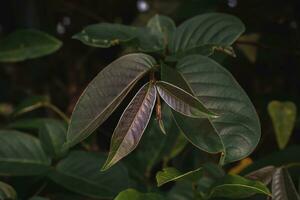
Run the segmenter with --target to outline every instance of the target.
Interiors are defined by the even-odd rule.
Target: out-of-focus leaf
[[[137,191],[137,190],[132,189],[128,189],[123,191],[122,191],[118,196],[113,199],[116,200],[164,200],[163,196],[160,195],[155,193],[142,193]]]
[[[211,197],[221,197],[235,199],[242,198],[246,198],[251,196],[255,194],[262,194],[266,195],[271,196],[271,194],[267,187],[262,183],[258,181],[248,180],[240,176],[236,175],[228,175],[223,178],[217,181],[212,188],[209,195]]]
[[[270,114],[273,124],[273,125],[275,132],[278,145],[280,149],[284,149],[288,143],[294,127],[296,119],[297,109],[296,105],[292,102],[287,102],[273,101],[269,103],[268,108],[269,116]]]
[[[110,64],[95,77],[89,84],[79,99],[73,111],[67,135],[67,142],[66,146],[73,146],[87,137],[99,126],[105,121],[121,102],[125,97],[137,81],[153,68],[156,62],[152,57],[141,53],[131,54],[123,56]]]
[[[17,199],[17,194],[13,187],[9,185],[6,183],[0,181],[0,200],[13,200]]]
[[[51,118],[26,118],[22,119],[19,119],[11,123],[9,123],[7,127],[13,129],[15,129],[25,131],[38,131],[41,126],[45,123],[45,121],[49,120]]]
[[[50,159],[47,157],[42,148],[39,140],[34,137],[27,134],[16,131],[8,130],[1,130],[0,133],[0,174],[8,176],[17,176],[38,175],[44,173],[49,170],[50,164]]]
[[[175,186],[168,192],[167,199],[170,200],[194,200],[194,192],[192,188],[192,184],[188,182],[177,182]]]
[[[12,104],[8,103],[0,103],[0,116],[7,116],[11,115],[13,111],[13,107]]]
[[[109,154],[107,160],[102,169],[102,170],[106,170],[116,163],[131,152],[136,148],[149,122],[156,100],[156,90],[153,84],[147,83],[140,89],[132,100],[127,107],[123,113],[112,136]]]
[[[184,134],[180,132],[177,137],[175,142],[168,156],[167,155],[168,160],[173,158],[177,156],[186,146],[188,144],[188,140],[182,135]]]
[[[253,163],[253,160],[251,158],[247,157],[247,158],[242,159],[237,165],[231,168],[228,172],[230,174],[238,174],[244,170],[246,168]]]
[[[36,30],[18,30],[7,36],[7,37],[0,41],[0,62],[15,62],[41,57],[52,53],[59,49],[63,45],[60,41],[53,37],[43,32]]]
[[[217,117],[216,115],[204,107],[204,106],[199,100],[180,88],[170,83],[168,83],[163,81],[159,81],[156,83],[156,87],[159,94],[162,98],[173,110],[189,117],[201,118],[204,117]]]
[[[223,49],[223,51],[231,51],[231,46],[234,41],[244,32],[245,28],[242,22],[237,18],[233,16],[227,14],[217,13],[209,13],[194,17],[186,21],[177,28],[170,44],[169,49],[172,54],[177,58],[181,58],[189,54],[194,54],[211,55],[215,49]]]
[[[258,46],[254,45],[251,45],[252,42],[254,44],[258,42],[261,36],[259,35],[261,34],[253,33],[253,34],[245,35],[241,36],[238,41],[239,42],[237,46],[244,54],[248,60],[252,63],[255,63],[257,58],[257,56]]]
[[[204,105],[208,109],[219,114],[219,117],[208,120],[216,133],[220,136],[225,149],[224,153],[225,163],[227,163],[242,159],[250,154],[254,150],[258,143],[261,135],[260,124],[256,111],[249,98],[242,88],[228,71],[210,58],[198,55],[192,55],[184,58],[179,61],[176,67],[179,72],[190,87],[192,91],[191,91]],[[194,130],[192,123],[189,130]],[[211,130],[211,129],[202,129],[206,131]],[[207,121],[202,123],[209,123]]]
[[[16,116],[16,115],[20,115],[25,113],[30,112],[36,109],[41,107],[46,103],[50,103],[50,101],[49,97],[45,96],[35,96],[27,98],[18,105],[17,106],[15,109],[13,114]]]
[[[39,196],[35,196],[29,199],[30,200],[48,200],[50,199],[43,197]]]
[[[298,193],[297,192],[293,182],[286,168],[277,168],[274,173],[273,175],[272,186],[272,199],[277,200],[299,200],[300,198]]]
[[[157,185],[160,186],[161,186],[169,182],[175,181],[179,181],[186,180],[195,181],[200,178],[203,174],[203,169],[201,168],[191,171],[184,173],[181,172],[174,168],[170,167],[166,168],[165,168],[161,171],[157,172],[156,177]]]
[[[273,166],[267,166],[260,169],[254,171],[246,175],[245,177],[252,180],[256,180],[261,182],[267,185],[272,181],[272,177],[275,171],[275,167]]]
[[[84,195],[92,198],[107,199],[111,198],[118,194],[121,191],[125,189],[129,186],[129,180],[127,170],[122,165],[118,165],[114,167],[110,170],[106,172],[100,172],[99,166],[103,165],[105,159],[105,155],[90,152],[76,151],[72,151],[68,156],[68,157],[59,162],[55,169],[49,176],[51,180],[65,188],[76,193]]]

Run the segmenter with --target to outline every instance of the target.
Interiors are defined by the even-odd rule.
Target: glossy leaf
[[[103,164],[105,160],[105,156],[101,154],[89,152],[77,151],[73,151],[64,159],[57,164],[56,169],[50,174],[49,178],[59,185],[73,192],[93,198],[108,199],[113,197],[121,191],[125,189],[129,186],[129,183],[127,171],[122,165],[118,165],[114,167],[110,170],[106,172],[100,172],[98,167]]]
[[[212,198],[213,197],[221,197],[234,199],[245,198],[249,197],[255,194],[261,194],[271,196],[271,194],[266,186],[260,182],[256,181],[248,180],[240,176],[234,175],[228,175],[216,182],[210,192],[209,196]]]
[[[161,171],[157,172],[156,177],[157,185],[160,186],[161,186],[169,182],[176,181],[188,180],[195,181],[200,178],[203,174],[203,169],[201,168],[191,171],[184,173],[181,172],[174,168],[170,167],[166,168],[165,168]]]
[[[16,62],[36,58],[50,54],[54,52],[59,49],[63,45],[60,41],[53,37],[43,32],[36,30],[18,30],[7,36],[7,37],[0,41],[0,62]]]
[[[242,22],[237,18],[233,16],[227,14],[217,13],[209,13],[194,17],[186,21],[179,26],[176,30],[169,47],[171,53],[178,58],[184,57],[185,55],[198,53],[204,55],[211,55],[215,49],[219,49],[223,51],[230,51],[227,53],[231,53],[231,44],[244,32],[245,28]]]
[[[13,200],[17,199],[17,194],[13,187],[9,185],[6,183],[0,181],[0,200]]]
[[[297,192],[293,182],[286,168],[277,168],[274,173],[273,175],[272,186],[272,199],[277,200],[299,200],[300,198],[298,193]]]
[[[79,99],[72,114],[67,136],[67,146],[73,146],[87,137],[99,126],[105,121],[121,102],[136,82],[146,74],[155,64],[155,60],[150,56],[139,53],[137,54],[130,54],[122,57],[113,62],[100,72],[89,84]]]
[[[142,193],[137,191],[137,190],[132,189],[128,189],[123,191],[113,200],[164,200],[164,199],[161,195],[154,193]]]
[[[213,113],[204,107],[204,105],[196,98],[192,96],[192,95],[178,87],[170,83],[165,82],[161,81],[157,81],[156,86],[158,92],[161,97],[173,110],[189,117],[201,118],[202,117],[217,117],[217,115]]]
[[[275,171],[275,167],[273,166],[267,166],[260,169],[254,171],[246,175],[245,177],[249,179],[254,180],[260,181],[266,185],[269,185],[267,184],[271,183],[273,175]]]
[[[188,56],[180,60],[176,67],[178,71],[186,82],[190,87],[191,91],[204,105],[208,109],[219,114],[221,116],[208,120],[212,124],[206,126],[213,126],[209,129],[205,129],[205,131],[216,131],[220,137],[225,148],[224,157],[226,163],[236,161],[248,156],[255,148],[259,141],[261,133],[259,120],[255,109],[247,95],[229,72],[214,61],[207,57],[194,55],[192,56]]]
[[[273,101],[269,103],[268,108],[269,116],[270,114],[273,123],[274,131],[275,129],[276,138],[278,145],[280,149],[284,149],[288,143],[294,127],[296,119],[297,109],[296,105],[292,102],[287,102]]]
[[[156,100],[156,90],[153,84],[147,83],[140,89],[124,111],[120,119],[114,132],[111,140],[110,151],[106,162],[102,169],[102,170],[106,170],[116,163],[131,152],[136,148],[149,122]]]
[[[0,133],[0,175],[13,176],[17,176],[38,175],[44,173],[49,169],[50,165],[50,161],[44,152],[42,148],[39,140],[34,137],[27,134],[16,131],[8,130],[2,130]]]

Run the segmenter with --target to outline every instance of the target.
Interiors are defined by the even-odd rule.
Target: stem
[[[58,115],[64,120],[68,123],[69,123],[70,119],[57,107],[54,105],[50,103],[45,103],[44,106],[50,109]]]
[[[283,166],[286,168],[291,168],[296,167],[300,167],[300,163],[298,162],[293,162],[295,163],[290,163]]]
[[[38,196],[46,187],[48,183],[46,182],[45,182],[41,185],[40,189],[39,187],[38,189],[34,194],[33,196]]]

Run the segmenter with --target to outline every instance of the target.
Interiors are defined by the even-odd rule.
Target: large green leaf
[[[5,183],[0,181],[0,200],[13,200],[17,199],[17,194],[13,187]]]
[[[256,147],[259,141],[261,133],[259,120],[255,109],[247,95],[231,74],[221,66],[210,58],[202,56],[192,55],[184,58],[179,61],[176,67],[178,71],[189,86],[192,92],[204,105],[208,109],[220,115],[219,117],[210,119],[209,121],[213,129],[209,131],[216,131],[220,136],[225,148],[224,156],[226,163],[242,159],[250,154]],[[190,130],[194,130],[192,125]]]
[[[44,152],[42,148],[39,140],[34,137],[27,134],[16,131],[8,130],[2,130],[0,133],[0,175],[17,176],[38,175],[44,173],[49,169],[50,165],[50,161]]]
[[[269,103],[268,108],[269,115],[270,115],[272,120],[275,131],[277,142],[280,149],[284,149],[288,143],[294,127],[296,119],[297,108],[295,104],[292,102],[285,102],[273,101]]]
[[[273,175],[272,186],[272,199],[277,200],[300,200],[299,194],[298,194],[293,182],[286,168],[277,168],[274,173]]]
[[[98,74],[89,84],[79,99],[72,114],[67,136],[67,146],[73,146],[87,137],[99,126],[105,121],[124,98],[137,81],[153,68],[156,62],[152,57],[141,53],[131,54],[122,57],[113,62]]]
[[[110,151],[106,162],[102,169],[102,170],[106,170],[116,163],[131,152],[136,148],[149,122],[155,104],[156,98],[156,90],[154,85],[150,83],[147,83],[140,89],[124,111],[120,119],[114,132],[111,140]]]
[[[105,155],[89,152],[77,151],[73,151],[64,159],[58,163],[55,170],[49,175],[50,179],[67,189],[76,193],[95,198],[105,199],[114,197],[116,195],[121,191],[125,189],[129,186],[129,182],[127,170],[122,165],[118,165],[114,167],[110,170],[106,172],[99,172],[99,166],[103,165],[105,159]]]
[[[192,117],[198,118],[207,117],[216,117],[216,115],[204,107],[204,106],[198,99],[182,89],[170,83],[162,81],[158,81],[156,84],[156,87],[159,94],[166,103],[175,111],[187,116]]]
[[[0,41],[0,62],[14,62],[23,61],[23,60],[36,58],[53,53],[61,47],[62,43],[55,38],[43,32],[36,30],[18,30],[7,36],[7,37]]]
[[[242,22],[237,18],[233,16],[227,14],[215,13],[209,13],[194,17],[186,21],[177,28],[170,44],[169,49],[173,56],[179,57],[179,58],[192,53],[199,53],[203,55],[209,55],[213,53],[214,49],[220,48],[226,51],[231,51],[231,44],[244,32],[245,28]]]
[[[113,200],[164,200],[164,199],[161,195],[154,193],[142,193],[136,190],[132,189],[128,189],[123,191]]]

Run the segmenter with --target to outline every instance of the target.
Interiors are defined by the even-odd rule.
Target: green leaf
[[[274,173],[273,175],[272,186],[272,199],[277,200],[300,200],[299,194],[297,192],[294,184],[286,168],[277,168]]]
[[[200,178],[203,174],[203,169],[201,168],[191,171],[184,173],[181,172],[174,168],[170,167],[166,168],[165,168],[161,171],[157,172],[156,177],[157,184],[159,187],[169,182],[176,181],[181,181],[188,180],[195,181]]]
[[[149,122],[156,100],[156,90],[153,84],[147,83],[140,89],[124,111],[120,119],[114,132],[111,140],[110,151],[107,160],[102,169],[102,170],[106,170],[116,163],[131,152],[136,148]]]
[[[254,171],[246,175],[245,177],[249,179],[254,180],[260,181],[266,185],[267,185],[272,182],[272,177],[275,171],[275,167],[273,166],[267,166],[260,169]]]
[[[280,149],[284,149],[288,143],[294,127],[296,119],[297,109],[296,105],[292,102],[287,102],[273,101],[269,103],[268,108],[269,116],[270,114],[273,124],[273,126],[275,130],[276,138],[278,145]]]
[[[246,198],[251,196],[255,194],[262,194],[266,195],[271,196],[271,195],[268,189],[265,185],[260,182],[256,181],[248,180],[240,176],[234,175],[228,175],[216,182],[211,190],[209,195],[211,198],[214,197],[221,197],[235,199],[242,198]]]
[[[170,200],[193,200],[195,199],[194,194],[194,192],[192,188],[192,184],[188,182],[177,182],[175,186],[168,192],[167,199]]]
[[[247,95],[229,72],[210,58],[202,56],[192,55],[184,58],[179,61],[176,67],[178,71],[189,86],[193,95],[197,97],[203,103],[205,107],[214,112],[219,114],[221,116],[208,120],[212,124],[205,127],[211,126],[210,130],[201,128],[206,131],[217,132],[220,137],[225,148],[224,156],[226,164],[243,158],[249,155],[256,147],[259,141],[261,133],[259,119],[255,110],[255,109]],[[193,125],[189,128],[194,131]],[[215,130],[211,130],[212,127]]]
[[[137,190],[132,189],[128,189],[123,191],[113,200],[164,200],[164,199],[161,195],[154,193],[142,193],[137,191]]]
[[[201,118],[204,117],[216,117],[216,115],[204,107],[204,105],[195,97],[194,97],[187,92],[180,88],[170,83],[165,82],[163,81],[159,81],[156,83],[156,87],[158,92],[161,97],[173,110],[189,117]]]
[[[105,160],[105,156],[101,154],[89,152],[77,151],[73,151],[64,159],[57,164],[56,168],[49,176],[51,180],[65,188],[76,193],[87,196],[93,198],[108,199],[113,197],[121,191],[125,189],[129,186],[129,182],[127,170],[122,165],[118,165],[114,167],[110,170],[106,172],[99,172],[99,166],[103,165]]]
[[[17,199],[17,194],[13,187],[5,183],[0,181],[0,200],[13,200]]]
[[[40,127],[44,124],[44,121],[46,121],[51,118],[29,118],[25,119],[20,119],[11,123],[8,124],[8,128],[21,130],[24,131],[30,131],[35,130],[33,131],[38,131]]]
[[[29,199],[30,200],[48,200],[50,199],[43,197],[39,196],[35,196]]]
[[[45,173],[49,169],[50,165],[50,161],[44,152],[42,148],[39,140],[34,137],[27,134],[16,131],[8,130],[1,130],[0,133],[0,175],[11,176],[20,176],[37,175]]]
[[[61,121],[52,119],[47,119],[49,120],[44,120],[42,124],[39,129],[39,136],[42,146],[44,150],[50,157],[54,157],[55,158],[61,156],[65,153],[67,149],[63,149],[63,144],[65,143],[66,139],[66,135],[67,129],[66,124]]]
[[[226,50],[231,50],[231,44],[244,32],[245,28],[242,22],[237,18],[233,16],[227,14],[215,13],[209,13],[194,17],[186,21],[177,28],[170,44],[169,49],[172,54],[178,58],[184,57],[186,55],[195,53],[205,55],[211,55],[216,48],[220,48]]]
[[[130,54],[122,57],[113,62],[100,72],[89,84],[79,99],[72,114],[67,136],[67,146],[71,147],[87,137],[108,118],[125,97],[137,81],[153,68],[156,62],[152,57],[144,54],[139,53],[137,54]]]
[[[36,30],[18,30],[7,36],[7,37],[0,41],[0,62],[15,62],[41,57],[52,53],[58,50],[62,46],[62,42],[51,36],[43,32]]]

